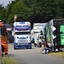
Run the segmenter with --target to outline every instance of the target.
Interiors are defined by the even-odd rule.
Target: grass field
[[[18,62],[14,59],[10,57],[6,56],[7,57],[2,57],[1,62],[3,64],[18,64]]]
[[[64,58],[64,52],[53,52],[49,53],[49,55],[60,57]]]

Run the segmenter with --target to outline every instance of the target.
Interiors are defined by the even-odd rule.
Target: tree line
[[[12,19],[14,19],[14,15],[17,14],[18,16],[18,20],[16,21],[30,21],[31,23],[38,22],[47,22],[52,19],[57,18],[57,19],[62,18],[64,18],[64,0],[14,0],[16,1],[12,1],[12,3],[10,3],[5,7],[3,7],[3,4],[0,4],[0,19],[5,21],[6,23],[13,24],[14,20]]]

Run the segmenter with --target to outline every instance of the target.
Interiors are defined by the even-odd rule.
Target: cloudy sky
[[[13,0],[0,0],[0,4],[4,4],[2,5],[5,6],[10,3],[8,2],[10,1],[11,2]]]

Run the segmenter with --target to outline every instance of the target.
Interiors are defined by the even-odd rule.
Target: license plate
[[[25,45],[25,43],[19,43],[19,45]]]

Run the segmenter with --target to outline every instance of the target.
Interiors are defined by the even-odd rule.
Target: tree
[[[14,0],[16,1],[12,1],[12,3],[9,3],[7,7],[4,8],[4,6],[3,8],[1,4],[0,7],[0,18],[5,20],[7,23],[11,23],[11,25],[14,21],[13,17],[14,17],[15,14],[19,15],[18,16],[18,20],[16,21],[29,21],[33,24],[35,22],[40,22],[38,23],[42,22],[40,23],[47,22],[52,19],[57,18],[58,19],[59,18],[63,18],[64,16],[64,0]]]

